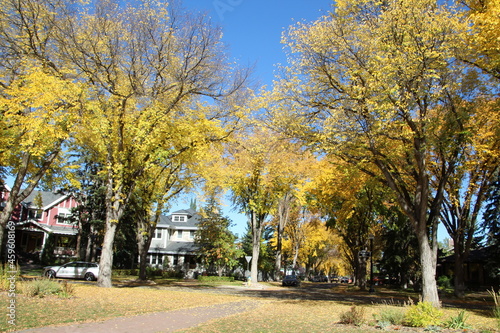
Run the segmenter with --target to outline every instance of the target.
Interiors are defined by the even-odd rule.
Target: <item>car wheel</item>
[[[84,279],[87,281],[94,281],[95,279],[95,277],[93,273],[88,272],[88,273],[85,274]]]
[[[51,278],[55,278],[56,276],[56,272],[53,270],[48,270],[45,274],[46,277]]]

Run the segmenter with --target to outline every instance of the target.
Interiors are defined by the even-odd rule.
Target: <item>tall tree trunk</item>
[[[115,236],[118,224],[118,220],[107,217],[106,222],[106,226],[100,261],[99,265],[100,269],[97,284],[99,287],[103,287],[108,288],[112,287],[112,275],[113,255],[114,253],[113,248]]]
[[[144,236],[140,236],[141,232],[138,232],[137,236],[138,240],[139,265],[139,272],[138,279],[143,281],[147,279],[147,255],[149,247],[150,246],[145,246],[147,241]]]
[[[122,187],[114,188],[113,180],[113,176],[108,176],[108,180],[106,192],[106,221],[104,238],[101,253],[99,276],[97,282],[98,287],[112,288],[112,270],[114,249],[113,247],[118,224],[121,219],[127,202],[131,195],[125,195]]]
[[[251,215],[252,237],[252,250],[251,273],[251,283],[258,283],[258,264],[260,252],[261,239],[262,231],[262,223],[258,219],[256,213],[252,211],[250,214]]]
[[[440,309],[441,305],[439,298],[436,280],[437,254],[437,219],[442,209],[444,185],[452,169],[450,168],[443,172],[442,178],[436,188],[434,198],[430,194],[430,186],[429,176],[426,174],[425,143],[424,139],[414,139],[415,155],[418,166],[416,174],[417,181],[415,185],[413,196],[409,196],[407,189],[392,172],[388,165],[382,162],[377,160],[376,164],[384,174],[386,180],[389,187],[394,190],[398,198],[399,204],[403,211],[409,218],[412,228],[416,235],[419,246],[422,275],[422,300],[431,303],[436,307]]]
[[[160,219],[163,208],[163,203],[158,203],[155,213],[152,219],[148,210],[139,209],[139,211],[136,217],[137,221],[137,235],[138,249],[140,261],[139,268],[139,280],[146,280],[147,254],[150,248],[153,236],[155,232],[157,226]]]
[[[432,303],[434,307],[440,308],[441,306],[439,298],[436,280],[437,252],[437,246],[431,246],[428,235],[425,229],[417,234],[420,252],[420,259],[422,275],[422,300],[428,302]],[[438,236],[433,234],[432,238],[434,239]],[[432,243],[437,245],[437,241],[432,241]]]
[[[275,272],[274,277],[275,281],[279,281],[282,261],[282,234],[283,230],[281,229],[281,225],[278,225],[277,245],[276,248],[275,268]]]
[[[90,261],[91,259],[91,255],[92,247],[93,243],[91,235],[90,234],[87,238],[87,241],[85,255],[85,261]]]
[[[459,298],[465,298],[465,277],[464,262],[466,257],[461,244],[454,242],[454,294]]]
[[[79,260],[84,260],[84,258],[82,248],[83,237],[82,233],[83,233],[82,219],[80,215],[78,218],[77,225],[78,223],[78,230],[76,244],[76,248],[75,255],[78,259]]]
[[[365,258],[359,258],[359,255],[357,259],[358,263],[356,269],[355,280],[356,278],[356,285],[362,290],[366,290],[367,284],[367,277],[366,279],[367,273],[367,259]]]
[[[140,260],[139,267],[139,275],[138,280],[146,280],[147,278],[146,270],[147,266],[147,255],[151,244],[152,238],[155,228],[153,227],[149,227],[150,230],[144,230],[144,223],[139,223],[138,221],[138,226],[137,239],[139,256]],[[145,222],[147,221],[142,221]]]
[[[298,256],[300,248],[300,244],[299,243],[295,244],[294,249],[294,250],[292,266],[293,270],[295,270],[297,266]]]
[[[286,226],[289,220],[290,212],[294,199],[293,195],[288,191],[280,201],[278,205],[278,215],[277,238],[276,254],[275,263],[275,280],[279,280],[281,268],[282,260],[282,240],[285,226]]]

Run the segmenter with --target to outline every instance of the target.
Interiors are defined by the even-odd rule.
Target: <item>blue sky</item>
[[[310,22],[329,12],[334,2],[330,0],[205,0],[183,0],[183,4],[186,9],[206,13],[211,17],[214,24],[222,27],[224,33],[223,40],[227,44],[231,57],[243,66],[255,65],[254,79],[268,85],[272,84],[274,65],[278,63],[286,64],[286,59],[283,46],[280,42],[283,30],[295,22],[305,20]]]

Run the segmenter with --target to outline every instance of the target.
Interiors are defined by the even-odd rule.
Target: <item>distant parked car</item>
[[[300,280],[297,276],[293,275],[287,275],[282,281],[282,286],[300,286]]]
[[[351,279],[349,277],[343,276],[345,277],[340,277],[339,279],[340,283],[351,283]]]
[[[328,280],[327,276],[323,276],[325,275],[321,276],[316,276],[312,277],[311,281],[314,282],[328,282]]]
[[[44,268],[44,276],[51,278],[67,278],[84,279],[88,281],[95,281],[98,277],[99,271],[99,267],[97,263],[76,261],[67,263],[61,266],[49,266]]]

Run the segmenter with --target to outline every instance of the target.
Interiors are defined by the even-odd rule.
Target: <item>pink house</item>
[[[10,219],[16,223],[16,248],[18,253],[22,255],[36,255],[40,254],[46,243],[50,235],[52,235],[55,247],[54,251],[56,256],[63,257],[70,257],[75,255],[76,241],[76,237],[78,233],[78,228],[76,224],[68,218],[71,217],[71,209],[78,206],[78,203],[73,196],[69,195],[43,191],[33,191],[33,193],[28,197],[16,208]],[[9,188],[7,188],[7,192],[2,194],[4,199],[7,198]]]

